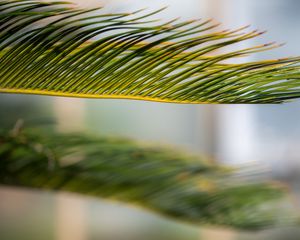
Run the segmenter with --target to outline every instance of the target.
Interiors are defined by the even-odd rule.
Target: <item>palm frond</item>
[[[71,134],[65,135],[25,130],[21,132],[16,131],[12,133],[2,132],[0,136],[0,184],[51,190],[75,192],[90,196],[110,198],[142,206],[167,216],[196,224],[233,227],[239,229],[255,230],[275,226],[290,224],[295,220],[290,212],[286,209],[279,207],[276,203],[285,192],[273,184],[266,182],[241,181],[234,171],[208,162],[201,157],[191,156],[173,149],[140,144],[124,139],[88,137]]]
[[[271,49],[278,45],[272,43],[223,53],[219,51],[228,46],[259,36],[263,32],[255,31],[243,33],[244,28],[230,31],[215,31],[216,25],[209,21],[190,21],[182,22],[175,20],[161,23],[149,20],[149,16],[155,15],[158,11],[147,13],[137,12],[130,14],[111,14],[101,13],[101,9],[92,9],[84,10],[71,8],[64,2],[45,3],[36,0],[16,1],[1,0],[0,8],[0,92],[38,94],[61,96],[97,98],[120,98],[166,102],[185,103],[277,103],[300,97],[299,57],[234,64],[227,64],[228,60]]]

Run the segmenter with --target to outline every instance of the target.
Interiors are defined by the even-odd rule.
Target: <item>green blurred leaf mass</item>
[[[211,163],[203,158],[186,154],[170,147],[161,147],[138,143],[125,139],[92,137],[73,134],[42,133],[38,131],[26,130],[19,133],[2,133],[0,139],[0,183],[7,185],[27,187],[59,191],[68,191],[96,197],[101,197],[118,200],[147,208],[176,219],[202,225],[226,226],[241,229],[254,230],[284,224],[293,221],[291,216],[276,206],[275,201],[283,196],[285,191],[272,183],[264,182],[257,183],[249,181],[241,181],[242,178],[235,177],[235,170],[230,169]]]

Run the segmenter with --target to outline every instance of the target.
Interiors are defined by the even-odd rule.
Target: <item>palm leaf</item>
[[[90,196],[109,198],[145,207],[167,216],[196,224],[233,227],[238,229],[255,230],[275,226],[290,224],[295,220],[293,216],[287,209],[280,207],[276,204],[285,191],[268,182],[257,182],[241,180],[246,176],[237,176],[235,171],[208,162],[202,157],[191,156],[173,149],[141,144],[125,139],[90,137],[71,134],[64,135],[46,132],[47,134],[27,129],[21,132],[17,131],[13,133],[1,132],[0,137],[0,184],[50,190],[75,192]]]
[[[243,28],[230,31],[214,31],[216,26],[210,21],[193,21],[181,22],[176,19],[168,22],[150,21],[148,17],[154,15],[159,11],[147,13],[140,11],[130,14],[107,14],[98,9],[83,10],[71,8],[64,2],[47,3],[34,0],[18,1],[1,0],[0,8],[0,92],[38,94],[61,96],[97,98],[120,98],[166,102],[185,103],[277,103],[300,97],[299,57],[234,64],[227,64],[228,60],[271,49],[279,45],[272,43],[239,50],[220,53],[225,47],[260,36],[262,32],[255,31],[243,33]]]

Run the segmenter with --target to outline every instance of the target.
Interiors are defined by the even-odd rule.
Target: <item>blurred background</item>
[[[11,128],[20,117],[31,123],[52,120],[57,123],[56,127],[60,131],[92,132],[101,135],[129,137],[137,140],[176,145],[186,150],[213,157],[218,162],[231,165],[254,163],[270,169],[274,177],[288,183],[296,194],[300,193],[300,100],[282,105],[182,105],[123,100],[95,100],[0,94],[0,120],[1,128]],[[106,240],[165,239],[203,240],[218,239],[227,240],[276,239],[295,240],[300,238],[300,229],[282,229],[251,234],[219,229],[208,229],[172,221],[142,210],[124,204],[114,203],[105,200],[89,199],[63,193],[57,194],[0,187],[0,239],[9,240],[19,239],[90,240],[102,239]],[[181,20],[200,18],[213,18],[218,22],[222,22],[221,28],[235,28],[250,24],[252,29],[269,30],[266,34],[257,39],[246,42],[244,46],[275,41],[280,43],[287,42],[285,46],[270,52],[257,54],[246,60],[277,58],[300,55],[300,32],[298,28],[300,21],[300,0],[187,0],[183,1],[173,0],[110,0],[104,1],[98,0],[72,1],[77,4],[86,7],[106,5],[105,11],[116,12],[127,12],[147,7],[154,10],[165,6],[169,8],[159,15],[161,19],[169,19],[181,16]]]

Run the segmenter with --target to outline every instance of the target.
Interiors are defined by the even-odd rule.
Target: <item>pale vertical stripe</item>
[[[206,230],[202,230],[202,233],[200,239],[203,240],[220,240],[218,239],[225,240],[232,240],[236,239],[236,234],[231,230],[224,230],[208,229],[204,229]]]
[[[81,0],[71,0],[71,2],[73,2],[77,5],[81,7],[97,7],[101,6],[106,2],[108,2],[108,0],[83,0],[85,1]]]
[[[56,236],[55,240],[84,240],[88,239],[87,226],[86,212],[85,210],[84,201],[75,197],[71,197],[61,194],[57,198],[56,205],[56,209],[57,215],[55,223],[56,232]]]
[[[79,132],[77,131],[82,131],[84,127],[84,100],[75,98],[54,98],[54,113],[56,118],[57,124],[57,130],[61,132],[70,132],[74,131]]]
[[[228,106],[219,109],[218,116],[220,120],[218,126],[219,124],[218,149],[219,159],[227,164],[231,164],[238,165],[256,161],[253,148],[254,150],[255,136],[255,122],[253,110],[253,106],[240,105],[232,106]]]
[[[202,143],[207,154],[212,157],[215,157],[216,152],[217,132],[216,123],[217,125],[217,111],[216,107],[211,105],[205,106],[197,106],[197,110],[203,114],[201,114],[203,122],[203,128],[201,133],[204,138],[205,143]],[[200,15],[204,8],[206,17],[210,18],[216,16],[223,19],[223,11],[222,13],[223,5],[222,0],[202,0],[201,3],[201,8],[203,8],[199,10]],[[209,54],[215,54],[220,53],[216,51]],[[198,16],[199,18],[203,18],[203,16]],[[200,0],[195,0],[195,6],[197,1]],[[214,19],[215,22],[218,22],[218,20]]]
[[[219,135],[217,136],[218,142],[218,158],[222,161],[229,164],[243,164],[255,160],[254,150],[255,142],[255,122],[254,107],[251,105],[237,105],[233,106],[226,105],[228,106],[220,106],[218,113],[218,130]],[[222,8],[223,13],[221,17],[222,22],[232,28],[248,25],[251,21],[246,3],[245,1],[225,0],[213,0],[217,2],[215,6]],[[239,48],[247,48],[252,44],[248,41],[231,47],[234,49]],[[236,63],[240,61],[251,60],[243,58],[234,60]]]
[[[56,216],[55,220],[56,230],[56,240],[83,240],[87,239],[87,225],[86,212],[84,203],[78,199],[74,198],[67,198],[63,196],[58,196],[56,204]],[[54,98],[54,111],[56,118],[58,131],[63,132],[82,131],[84,127],[84,100],[79,99],[61,98]]]
[[[212,129],[207,133],[212,135],[209,138],[211,147],[210,145],[211,154],[213,154],[214,156],[216,150],[218,151],[217,147],[218,147],[216,144],[219,136],[217,127],[218,121],[217,117],[221,114],[217,111],[219,111],[219,108],[215,108],[214,106],[209,106],[205,112],[208,116],[206,120],[208,124],[209,129]],[[236,234],[231,231],[224,230],[208,229],[202,229],[200,233],[200,235],[199,239],[203,240],[218,239],[227,240],[231,240],[235,239],[236,235]],[[225,8],[224,4],[224,0],[206,0],[207,4],[207,15],[210,16],[216,16],[221,20],[225,18],[224,10]],[[221,127],[225,127],[227,126],[223,126]],[[221,121],[223,120],[222,118]]]

